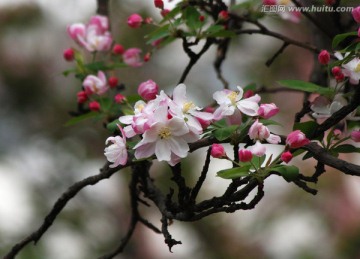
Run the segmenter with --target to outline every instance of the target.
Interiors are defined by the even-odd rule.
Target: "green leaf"
[[[150,44],[155,41],[168,36],[171,34],[170,29],[170,24],[167,24],[159,28],[144,37],[148,39],[146,42],[148,44]]]
[[[273,120],[265,119],[260,119],[259,121],[265,125],[265,126],[272,125],[282,126],[281,124]]]
[[[87,119],[97,117],[100,115],[98,112],[91,112],[75,117],[71,119],[67,122],[66,122],[65,126],[70,126]]]
[[[160,23],[161,24],[162,24],[169,21],[171,19],[172,19],[178,14],[182,11],[182,5],[183,7],[182,3],[179,3],[178,6],[177,6],[170,11],[164,18]]]
[[[357,32],[349,32],[347,33],[339,34],[335,36],[332,42],[332,48],[334,49],[343,41],[348,37],[353,36],[357,36]]]
[[[313,157],[313,154],[311,152],[307,152],[303,157],[302,160],[306,160]]]
[[[358,148],[350,144],[342,144],[344,145],[340,145],[332,149],[332,151],[336,152],[337,153],[349,153],[360,152],[360,148]]]
[[[250,172],[251,165],[245,165],[245,166],[222,170],[217,173],[217,177],[218,176],[225,179],[232,179],[247,176],[251,173]]]
[[[256,169],[261,168],[261,166],[264,162],[266,158],[266,155],[264,155],[260,157],[256,156],[253,156],[252,161],[251,159],[252,164],[257,168],[253,168]]]
[[[235,132],[238,127],[237,125],[233,125],[231,126],[230,126],[218,129],[215,130],[214,133],[213,132],[215,138],[220,141],[226,140],[228,138]]]
[[[117,119],[111,122],[106,125],[107,129],[112,133],[114,133],[118,128],[118,126],[116,125],[120,124],[120,121]]]
[[[200,14],[195,7],[191,6],[189,6],[184,10],[183,15],[183,19],[184,19],[186,24],[190,29],[194,31],[200,28],[203,24],[204,23],[199,20]]]
[[[137,94],[132,94],[134,95],[130,95],[126,96],[126,100],[130,103],[135,103],[140,100],[142,100],[142,98]]]
[[[273,171],[275,171],[281,174],[281,175],[286,181],[290,182],[294,180],[298,179],[299,171],[299,170],[296,166],[290,165],[291,166],[283,165],[279,165],[272,168],[270,169]]]
[[[233,37],[237,35],[232,31],[227,30],[221,25],[212,25],[205,31],[204,32],[204,36],[207,37]]]
[[[329,96],[334,94],[334,90],[332,89],[320,86],[313,83],[303,81],[299,80],[282,80],[277,82],[283,86],[288,88],[305,92],[318,93],[320,94]]]

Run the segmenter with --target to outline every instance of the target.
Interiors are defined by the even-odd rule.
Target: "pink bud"
[[[345,75],[341,72],[335,76],[336,81],[339,82],[343,81],[345,77]]]
[[[252,160],[253,155],[251,151],[246,149],[240,149],[238,152],[239,160],[242,162],[248,162]]]
[[[295,130],[288,135],[286,139],[286,144],[291,148],[299,148],[310,143],[310,142],[309,138],[308,140],[304,133],[299,130]]]
[[[266,139],[270,137],[270,133],[269,129],[257,120],[252,124],[252,125],[249,130],[248,134],[251,140],[262,140]]]
[[[132,28],[138,28],[142,25],[143,19],[140,15],[135,13],[135,14],[130,15],[127,21],[127,24]]]
[[[123,46],[119,44],[115,44],[112,50],[113,54],[117,55],[121,55],[123,54],[125,50]]]
[[[88,98],[88,97],[85,91],[81,91],[77,93],[77,102],[81,104],[86,102]]]
[[[356,142],[360,142],[360,130],[355,130],[351,132],[351,139]]]
[[[211,156],[215,158],[223,158],[227,157],[226,153],[223,146],[220,144],[212,144],[211,149]]]
[[[342,72],[341,68],[338,66],[334,66],[336,67],[333,67],[331,71],[334,76],[336,76]]]
[[[152,53],[148,52],[144,55],[143,61],[144,59],[144,62],[148,62],[151,58],[151,54]]]
[[[276,3],[277,5],[276,0],[263,0],[263,5],[276,5]]]
[[[318,60],[320,64],[325,65],[327,65],[329,63],[330,59],[330,55],[328,51],[327,50],[323,50],[319,53],[318,58]]]
[[[357,23],[360,23],[360,6],[357,7],[352,10],[352,15],[354,19]]]
[[[204,22],[205,18],[205,16],[201,15],[199,17],[199,21],[202,22]]]
[[[277,114],[279,112],[279,108],[273,103],[269,104],[261,104],[258,110],[258,115],[266,119],[268,119],[273,116]]]
[[[163,9],[161,12],[162,17],[164,17],[171,11],[168,9]]]
[[[342,133],[342,131],[338,129],[335,129],[333,132],[333,136],[334,134],[335,138],[337,138],[337,139],[341,137]]]
[[[148,101],[151,100],[155,99],[159,89],[158,85],[153,81],[151,80],[147,80],[149,81],[142,82],[138,87],[138,93],[143,99]]]
[[[124,95],[120,94],[116,94],[114,98],[115,102],[118,103],[122,103],[125,99],[126,97]]]
[[[71,48],[69,48],[65,50],[64,49],[63,56],[66,61],[73,61],[74,59],[75,53],[73,49]]]
[[[100,106],[99,102],[95,101],[93,101],[89,103],[89,109],[92,111],[98,111],[100,110]]]
[[[164,7],[164,2],[161,0],[154,0],[154,4],[156,8],[163,9]]]
[[[244,93],[243,97],[244,99],[249,98],[253,96],[254,96],[254,91],[250,90],[248,90]]]
[[[223,10],[219,12],[218,17],[219,20],[224,20],[224,21],[229,19],[229,15],[228,11],[224,10]]]
[[[113,76],[114,77],[110,77],[108,80],[108,83],[111,88],[113,88],[117,86],[118,84],[118,78]]]
[[[282,153],[280,158],[282,158],[280,159],[286,163],[290,162],[292,160],[293,156],[291,152],[289,151],[284,152]]]
[[[134,67],[138,67],[142,66],[141,58],[140,57],[141,49],[135,48],[129,48],[124,52],[122,56],[123,58],[124,63],[125,63],[130,66]]]

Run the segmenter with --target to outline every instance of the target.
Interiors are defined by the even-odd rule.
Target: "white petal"
[[[237,86],[237,88],[239,91],[239,93],[237,97],[239,100],[242,99],[244,91],[243,90],[240,86]]]
[[[271,135],[266,139],[267,142],[273,144],[277,144],[281,142],[281,138],[278,136],[273,134],[269,134]]]
[[[186,157],[188,153],[189,147],[187,143],[181,138],[172,138],[168,140],[168,143],[170,146],[171,151],[176,155],[182,158]]]
[[[164,139],[160,139],[156,142],[155,149],[155,154],[159,162],[160,161],[170,161],[171,157],[171,150],[170,146],[168,142],[169,141]]]
[[[136,148],[135,155],[136,158],[138,159],[145,158],[149,157],[155,153],[155,143],[146,143]]]
[[[186,94],[186,85],[184,84],[178,84],[180,85],[176,86],[173,92],[173,101],[178,105],[182,105],[187,101]]]
[[[245,99],[240,101],[237,104],[238,109],[243,113],[249,116],[257,116],[257,112],[259,108],[258,104],[256,102],[248,101]]]
[[[168,123],[168,128],[169,126],[172,135],[176,136],[180,136],[185,134],[189,132],[189,130],[184,120],[177,117],[173,117]]]
[[[214,117],[214,115],[208,112],[192,111],[189,113],[194,116],[203,120],[208,121],[212,120]]]

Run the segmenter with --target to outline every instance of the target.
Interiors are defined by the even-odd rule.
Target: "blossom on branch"
[[[105,75],[104,72],[100,71],[99,71],[97,75],[98,76],[93,75],[89,75],[85,78],[83,82],[83,86],[87,95],[95,94],[100,95],[104,94],[109,88],[107,84],[107,80]]]
[[[112,168],[116,167],[120,165],[124,165],[127,163],[128,155],[126,145],[126,140],[125,135],[122,128],[119,125],[119,128],[122,134],[122,137],[118,136],[112,137],[107,138],[105,144],[108,144],[109,142],[113,143],[104,149],[104,154],[109,162],[114,163],[108,167]]]
[[[291,148],[299,148],[310,143],[310,140],[306,137],[304,133],[299,130],[295,130],[288,135],[286,139],[286,145],[287,145]]]

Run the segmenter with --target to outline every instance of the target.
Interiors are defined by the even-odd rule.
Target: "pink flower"
[[[112,88],[116,87],[118,84],[118,78],[113,76],[109,78],[108,81],[109,86]]]
[[[97,27],[100,33],[104,33],[109,30],[109,22],[107,17],[106,16],[98,15],[94,15],[96,16],[92,16],[89,21],[88,26],[92,26],[93,25]]]
[[[157,84],[153,81],[151,80],[147,80],[149,81],[142,82],[138,87],[138,93],[143,99],[148,101],[151,100],[155,99],[157,94],[158,94],[159,88]]]
[[[335,76],[336,76],[340,74],[341,72],[342,74],[342,71],[340,67],[338,66],[334,66],[331,70],[331,71],[334,77]]]
[[[359,130],[355,130],[351,132],[351,139],[356,142],[360,142],[360,130],[358,129]]]
[[[219,20],[224,20],[224,21],[229,19],[229,15],[228,11],[224,10],[223,10],[219,12],[218,17]]]
[[[248,162],[252,160],[253,155],[251,151],[246,149],[240,149],[238,152],[239,160],[242,162]]]
[[[226,153],[224,149],[223,145],[219,144],[212,144],[211,149],[211,156],[215,158],[223,158],[227,157]]]
[[[330,59],[330,55],[328,51],[327,50],[323,50],[319,53],[318,58],[318,60],[320,64],[325,65],[327,65],[329,63]]]
[[[86,27],[84,24],[80,23],[76,23],[67,27],[67,32],[71,39],[72,39],[78,43],[80,38],[85,38],[86,31]]]
[[[269,104],[261,104],[258,110],[258,115],[266,119],[267,119],[275,115],[279,112],[279,108],[273,103]]]
[[[116,94],[114,98],[115,102],[117,103],[121,103],[127,98],[125,96],[119,93],[120,94]]]
[[[64,50],[63,55],[64,59],[67,61],[73,61],[75,56],[75,51],[71,48],[67,48],[69,49]]]
[[[134,67],[138,67],[142,66],[141,58],[140,57],[141,49],[137,48],[129,48],[124,52],[122,58],[123,56],[123,61],[128,65]]]
[[[265,145],[261,144],[259,141],[255,141],[257,142],[253,145],[249,147],[248,148],[249,151],[254,155],[260,157],[264,155],[266,151],[266,149]]]
[[[280,159],[286,163],[290,162],[292,160],[293,156],[291,152],[289,151],[284,152],[282,153],[280,158],[282,158]]]
[[[120,44],[115,44],[112,50],[113,54],[117,55],[121,55],[123,54],[125,50],[123,46]]]
[[[255,140],[261,140],[259,141],[265,140],[269,143],[274,144],[280,143],[281,140],[279,136],[274,135],[270,133],[269,129],[264,125],[258,121],[258,118],[252,125],[249,130],[248,134],[250,138],[250,139]]]
[[[90,95],[94,93],[100,95],[104,94],[108,89],[107,81],[104,72],[100,71],[99,71],[97,76],[92,75],[88,75],[83,82],[83,86],[87,94]]]
[[[99,111],[101,107],[99,102],[95,101],[93,101],[89,103],[89,109],[92,111]]]
[[[354,19],[357,23],[360,23],[360,6],[357,7],[352,10],[352,15]]]
[[[87,101],[88,97],[85,91],[81,91],[77,93],[77,102],[80,104],[85,103]]]
[[[128,17],[127,24],[132,28],[138,28],[142,25],[143,19],[140,15],[135,13],[136,14],[133,14]]]
[[[105,143],[108,144],[110,141],[112,144],[104,149],[104,154],[109,162],[114,163],[108,167],[113,168],[114,168],[120,165],[124,165],[127,163],[128,155],[126,145],[126,140],[125,135],[122,128],[118,125],[120,130],[122,133],[122,137],[118,136],[108,138]]]
[[[286,144],[291,148],[299,148],[310,143],[310,140],[306,138],[305,134],[299,130],[295,130],[288,135],[286,139]]]

